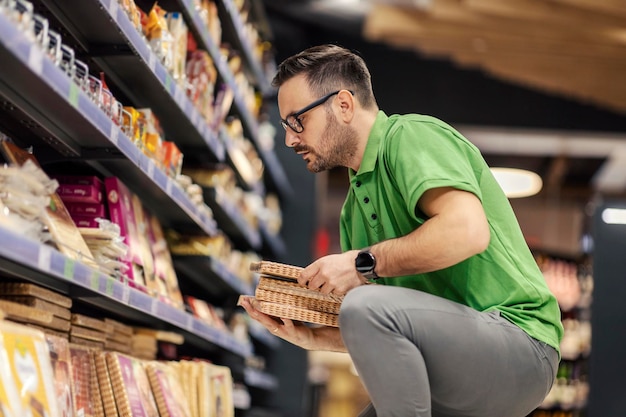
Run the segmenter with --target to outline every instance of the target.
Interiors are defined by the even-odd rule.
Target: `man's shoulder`
[[[424,124],[436,124],[436,125],[448,128],[450,127],[447,123],[440,119],[434,116],[424,114],[414,113],[408,113],[406,114],[394,114],[389,117],[389,123],[395,125],[401,125],[406,123],[411,124],[411,123]]]

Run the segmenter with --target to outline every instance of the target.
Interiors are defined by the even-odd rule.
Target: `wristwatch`
[[[369,248],[365,248],[359,252],[355,260],[355,266],[357,271],[364,276],[367,280],[375,280],[379,278],[379,277],[374,270],[376,266],[376,259],[374,255],[369,251]]]

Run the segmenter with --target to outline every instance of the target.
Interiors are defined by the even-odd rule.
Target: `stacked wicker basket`
[[[343,296],[338,296],[331,294],[323,294],[319,292],[298,284],[297,279],[303,268],[267,261],[255,262],[250,265],[250,270],[260,273],[259,282],[255,292],[255,297],[259,302],[261,311],[272,316],[328,326],[338,327],[338,315]]]

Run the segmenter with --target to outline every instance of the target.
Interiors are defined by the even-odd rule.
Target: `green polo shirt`
[[[422,225],[427,218],[417,207],[418,201],[426,190],[441,187],[452,187],[474,193],[483,204],[490,228],[490,242],[486,251],[445,269],[424,274],[380,279],[381,284],[413,288],[446,298],[481,311],[499,310],[502,316],[519,326],[533,337],[559,350],[559,345],[563,332],[558,305],[526,243],[510,204],[476,147],[450,126],[435,118],[421,115],[393,115],[389,117],[380,111],[371,131],[359,171],[349,170],[350,188],[341,212],[340,230],[342,250],[359,249],[384,240],[404,236]]]

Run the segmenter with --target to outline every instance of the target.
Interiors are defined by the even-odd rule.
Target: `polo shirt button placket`
[[[374,212],[371,216],[372,220],[376,220],[377,218],[376,212],[375,214]]]

